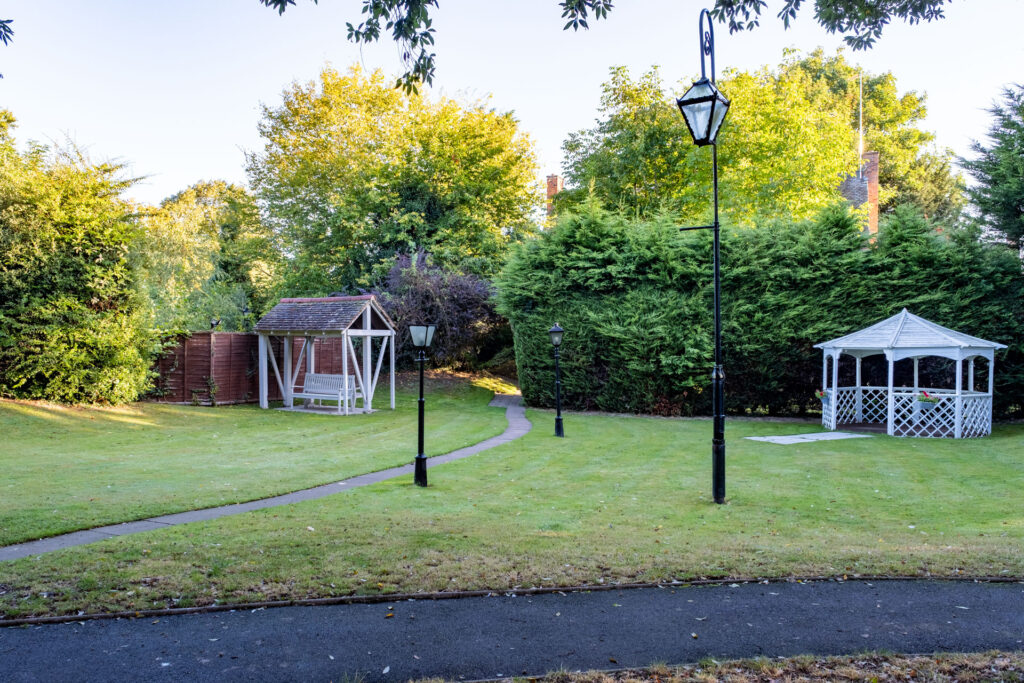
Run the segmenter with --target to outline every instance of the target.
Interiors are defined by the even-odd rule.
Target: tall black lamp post
[[[549,331],[551,342],[554,348],[555,370],[555,392],[556,404],[555,437],[564,437],[563,422],[561,412],[561,388],[560,369],[559,362],[560,358],[559,349],[562,341],[564,330],[556,323]]]
[[[409,325],[413,345],[417,350],[416,360],[419,365],[418,431],[418,453],[415,459],[414,474],[414,483],[418,486],[426,487],[428,485],[427,478],[427,459],[424,453],[424,367],[426,360],[426,349],[430,347],[435,330],[435,325],[430,324],[426,325]]]
[[[699,34],[701,57],[702,76],[677,102],[696,146],[712,146],[714,216],[713,225],[682,228],[682,230],[713,229],[714,328],[715,355],[712,377],[714,420],[712,449],[713,463],[713,500],[720,504],[725,502],[724,380],[725,376],[722,364],[720,262],[720,241],[717,154],[716,139],[730,103],[715,86],[715,70],[714,41],[712,21],[708,10],[703,9],[699,19]],[[710,57],[710,79],[705,68],[705,57]],[[707,30],[703,27],[707,16]]]

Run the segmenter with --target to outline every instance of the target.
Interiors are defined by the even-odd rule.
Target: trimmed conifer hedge
[[[897,313],[902,308],[946,326],[1010,346],[996,356],[995,414],[999,417],[1021,416],[1024,385],[1024,278],[1018,256],[1005,247],[983,243],[975,230],[961,229],[940,233],[912,208],[900,208],[885,223],[875,243],[862,236],[857,218],[842,204],[828,208],[812,221],[764,225],[754,229],[722,229],[723,330],[728,412],[785,415],[820,407],[812,394],[821,383],[821,352],[812,345],[854,331]],[[710,231],[682,232],[668,220],[633,222],[590,206],[581,214],[564,216],[553,229],[517,249],[498,280],[499,311],[511,321],[521,388],[529,406],[553,405],[553,359],[547,329],[557,321],[566,331],[561,351],[564,407],[672,415],[709,414],[713,335]],[[938,376],[946,369],[939,360],[926,369]],[[879,372],[866,360],[865,373]]]

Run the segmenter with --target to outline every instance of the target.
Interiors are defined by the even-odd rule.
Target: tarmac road
[[[0,681],[326,681],[333,680],[398,681],[431,676],[460,680],[543,674],[558,669],[604,669],[693,662],[705,657],[726,658],[807,654],[847,654],[870,650],[916,653],[1024,649],[1024,583],[983,583],[928,581],[835,582],[749,584],[697,587],[653,588],[511,597],[507,596],[226,612],[143,619],[100,620],[40,626],[0,628]]]

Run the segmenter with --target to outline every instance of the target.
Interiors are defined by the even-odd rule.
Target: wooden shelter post
[[[395,348],[397,339],[397,335],[393,333],[390,337],[391,341],[390,350],[390,406],[393,411],[396,407],[395,386]]]
[[[374,387],[372,373],[373,369],[372,362],[372,337],[367,335],[362,338],[362,357],[363,355],[362,369],[364,393],[364,408],[368,411],[372,410],[373,389]],[[368,305],[363,313],[363,330],[368,333],[371,329],[371,309]]]
[[[269,409],[268,392],[268,371],[267,362],[268,336],[264,334],[258,334],[258,361],[259,383],[259,404],[262,409]]]
[[[292,373],[292,337],[286,336],[283,338],[282,351],[283,349],[281,374],[285,380],[285,385],[282,389],[283,399],[285,407],[292,407],[293,403],[292,394],[293,394]]]

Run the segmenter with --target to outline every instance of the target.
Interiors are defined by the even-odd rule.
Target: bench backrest
[[[317,373],[306,373],[302,391],[312,393],[337,393],[344,390],[344,375],[327,374]],[[355,385],[355,376],[349,376],[349,385],[350,391]]]

